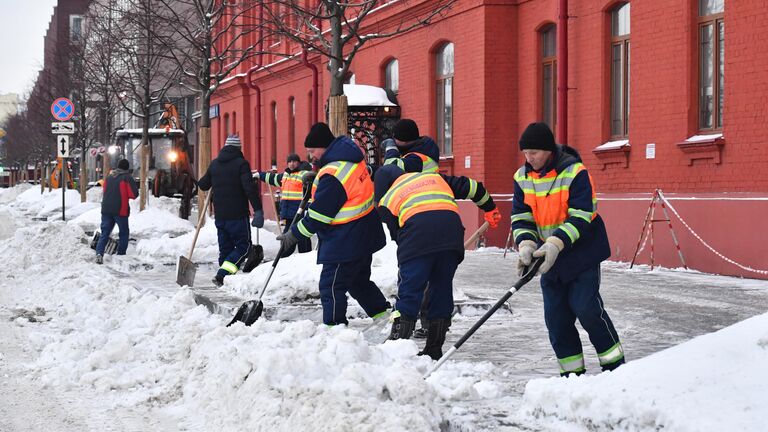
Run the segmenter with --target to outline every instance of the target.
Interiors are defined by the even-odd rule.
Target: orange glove
[[[497,228],[498,224],[501,219],[501,215],[497,207],[495,209],[491,211],[485,212],[484,216],[485,222],[486,220],[489,224],[491,228]]]

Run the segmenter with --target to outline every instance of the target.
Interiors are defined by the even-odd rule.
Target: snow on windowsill
[[[605,143],[593,149],[593,152],[598,152],[615,151],[620,150],[629,151],[630,145],[628,139],[619,140],[611,141]]]
[[[717,133],[715,134],[695,135],[690,137],[683,142],[687,143],[704,142],[709,142],[714,141],[718,139],[723,139],[723,133]]]

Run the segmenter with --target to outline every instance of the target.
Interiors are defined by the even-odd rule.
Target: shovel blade
[[[177,272],[176,281],[178,285],[182,286],[186,285],[190,287],[194,286],[194,280],[195,278],[197,265],[193,262],[184,256],[180,256],[177,265]]]
[[[264,253],[262,245],[258,244],[256,245],[252,245],[245,263],[242,268],[243,273],[249,273],[264,260]]]
[[[250,300],[243,303],[236,312],[233,318],[227,326],[228,327],[232,325],[236,322],[243,322],[247,326],[251,325],[263,314],[263,303],[259,300]]]

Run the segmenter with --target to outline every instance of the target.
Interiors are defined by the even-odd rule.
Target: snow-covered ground
[[[132,241],[127,257],[107,257],[105,266],[94,265],[89,241],[100,220],[100,192],[93,188],[83,204],[76,193],[66,195],[67,221],[61,221],[61,192],[21,186],[0,191],[0,363],[0,431],[36,430],[193,431],[326,430],[333,431],[414,430],[645,430],[708,431],[765,429],[768,380],[768,282],[736,279],[672,270],[626,270],[626,265],[606,264],[603,286],[608,309],[622,337],[630,362],[613,373],[597,374],[590,345],[584,344],[591,375],[561,380],[547,341],[535,280],[512,299],[512,314],[502,310],[450,361],[426,380],[421,377],[434,362],[415,355],[422,341],[394,341],[371,345],[360,332],[370,320],[356,317],[348,327],[327,328],[316,320],[259,320],[252,326],[225,326],[229,317],[214,315],[194,303],[192,291],[174,284],[176,258],[187,253],[195,226],[176,217],[174,200],[153,198],[144,213],[133,206],[130,220]],[[296,254],[280,261],[263,300],[268,308],[292,303],[317,304],[319,271],[314,253]],[[500,297],[509,283],[515,257],[503,261],[498,250],[470,252],[457,277],[457,298]],[[203,285],[211,276],[217,253],[215,229],[210,222],[202,230],[192,259],[202,264],[196,279]],[[374,256],[372,278],[389,297],[395,293],[396,261],[393,243]],[[247,298],[258,293],[271,267],[263,264],[251,273],[228,277],[224,289]],[[653,299],[641,296],[653,286],[698,284],[723,291],[722,299],[700,298],[691,290],[676,293],[655,289]],[[482,311],[457,314],[448,342],[454,342]],[[268,260],[275,256],[278,244],[269,230],[257,231]],[[682,325],[665,329],[669,314]],[[350,316],[361,316],[351,300]]]

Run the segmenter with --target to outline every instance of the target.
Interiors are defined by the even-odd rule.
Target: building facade
[[[631,261],[640,244],[645,244],[636,262],[657,264],[682,268],[677,242],[686,266],[703,271],[767,279],[768,236],[760,227],[761,215],[768,213],[768,150],[761,130],[768,117],[762,98],[768,93],[768,81],[762,72],[768,67],[768,51],[761,48],[768,27],[764,2],[757,0],[661,0],[650,2],[585,0],[569,2],[567,26],[567,136],[558,140],[576,149],[589,169],[598,190],[599,210],[608,226],[614,260]],[[529,122],[544,121],[557,128],[558,66],[558,0],[512,0],[497,2],[458,0],[446,16],[424,28],[366,45],[356,56],[352,67],[355,83],[394,88],[404,117],[415,119],[424,135],[433,136],[441,147],[441,171],[478,178],[496,195],[503,213],[509,214],[514,171],[524,162],[516,141]],[[228,133],[239,133],[246,143],[244,150],[251,163],[261,169],[282,168],[287,153],[301,149],[315,109],[323,114],[328,93],[326,61],[309,55],[310,65],[265,56],[234,75],[213,98],[218,114],[211,125],[215,152]],[[377,10],[368,18],[379,32],[402,21],[409,11],[397,1]],[[503,247],[508,234],[508,224],[488,234],[486,244]],[[472,232],[483,218],[467,205],[462,214],[468,232]],[[655,190],[663,191],[666,206],[649,207]],[[653,219],[653,234],[640,238],[646,219]],[[429,2],[408,2],[408,8],[428,7]],[[319,71],[319,85],[313,86],[313,67]],[[313,93],[317,94],[318,106],[312,107]]]

